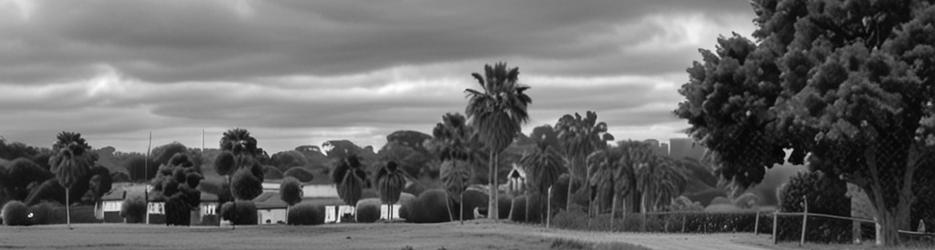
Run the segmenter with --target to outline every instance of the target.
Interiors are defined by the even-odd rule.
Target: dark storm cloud
[[[5,30],[7,42],[19,44],[6,48],[0,62],[0,77],[9,82],[26,82],[75,77],[92,73],[92,64],[109,64],[124,74],[146,81],[165,82],[207,80],[235,80],[254,77],[296,74],[335,75],[365,72],[399,65],[420,64],[488,58],[518,57],[548,60],[578,60],[569,70],[555,69],[562,74],[569,71],[591,73],[659,72],[679,59],[692,56],[619,51],[621,47],[636,43],[664,29],[651,24],[624,30],[618,30],[619,25],[638,21],[650,14],[664,12],[701,12],[713,18],[750,9],[744,1],[586,1],[570,4],[566,1],[377,1],[365,3],[350,1],[98,1],[38,1],[29,19]]]
[[[638,131],[648,137],[672,136],[680,127],[671,113],[679,99],[675,89],[688,78],[683,72],[698,56],[697,47],[711,47],[717,34],[751,31],[751,10],[746,0],[567,1],[551,0],[512,1],[508,0],[456,1],[400,0],[370,1],[253,1],[249,0],[161,1],[94,0],[83,1],[0,1],[0,93],[0,110],[9,116],[0,117],[4,137],[43,145],[58,129],[80,130],[108,143],[135,146],[141,132],[154,129],[165,137],[188,136],[204,127],[214,132],[237,126],[250,128],[271,141],[272,150],[288,149],[301,144],[318,144],[320,140],[347,138],[379,145],[387,133],[401,129],[428,131],[446,112],[464,112],[464,89],[477,87],[469,73],[481,71],[486,63],[505,61],[521,69],[521,80],[532,87],[531,125],[555,122],[562,114],[594,110],[614,128]]]

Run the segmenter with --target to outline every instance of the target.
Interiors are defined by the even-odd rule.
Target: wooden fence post
[[[773,212],[773,228],[772,235],[774,243],[774,245],[779,243],[778,242],[777,232],[778,228],[778,216],[779,210]]]
[[[759,214],[759,210],[757,210],[756,213],[755,222],[754,231],[755,235],[758,235],[759,232],[758,231],[760,217]]]
[[[687,219],[685,214],[682,214],[682,227],[681,229],[682,233],[685,233],[686,221]]]
[[[804,207],[802,223],[802,228],[800,240],[800,246],[804,245],[805,241],[808,212],[808,205],[807,201],[806,196],[803,196],[803,201]]]

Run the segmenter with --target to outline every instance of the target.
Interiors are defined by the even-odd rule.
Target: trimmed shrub
[[[313,180],[314,178],[314,174],[310,171],[309,170],[302,167],[292,167],[285,171],[283,174],[284,177],[292,177],[296,179],[301,182],[309,182]]]
[[[257,209],[255,205],[252,201],[236,201],[235,212],[232,208],[233,204],[229,202],[224,203],[221,207],[221,214],[223,219],[231,221],[234,225],[256,225],[258,222],[258,218]]]
[[[289,209],[287,216],[288,220],[288,224],[293,225],[319,225],[324,223],[324,209],[322,206],[314,205],[310,203],[299,203]]]
[[[376,198],[369,198],[358,201],[356,205],[356,210],[357,222],[370,223],[375,222],[380,219],[380,208],[382,204],[380,200]]]
[[[42,202],[38,204],[31,206],[28,210],[28,214],[32,214],[32,216],[29,220],[29,225],[40,225],[51,224],[52,220],[53,220],[52,216],[54,215],[54,206],[60,206],[59,204],[55,204],[48,202]]]
[[[243,200],[250,200],[258,196],[262,193],[262,178],[259,178],[253,174],[249,168],[243,168],[236,171],[233,176],[232,179],[233,196],[238,199]]]
[[[437,189],[433,189],[424,192],[409,204],[403,205],[400,211],[400,216],[409,222],[416,223],[431,223],[446,222],[450,220],[448,212],[448,199],[446,190]]]
[[[787,184],[780,189],[779,197],[781,211],[788,212],[803,212],[803,196],[808,200],[808,213],[818,213],[843,216],[850,216],[851,208],[850,198],[846,196],[847,189],[845,182],[827,177],[821,172],[803,172],[792,177]],[[845,243],[850,241],[852,237],[852,225],[851,221],[816,217],[808,217],[807,226],[806,241],[829,243],[827,242]],[[778,239],[784,241],[800,240],[802,220],[800,216],[784,216],[779,218],[778,223],[779,228]]]
[[[142,223],[145,221],[146,205],[143,197],[139,195],[127,196],[122,204],[120,214],[121,217],[125,218],[126,223]]]
[[[27,208],[25,204],[19,201],[10,201],[5,204],[0,212],[0,216],[3,220],[3,224],[9,226],[23,226],[28,225]]]
[[[290,206],[294,205],[302,201],[303,193],[302,186],[296,178],[292,177],[287,177],[283,179],[280,185],[280,189],[279,193],[280,195],[280,199]]]

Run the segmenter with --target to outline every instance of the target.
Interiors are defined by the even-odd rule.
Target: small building
[[[219,214],[220,204],[217,195],[205,192],[201,192],[201,201],[197,210],[193,211],[191,225],[209,225],[216,226],[220,225],[220,218]]]
[[[525,190],[526,186],[526,172],[517,164],[512,164],[512,170],[508,173],[507,192],[512,195],[515,196],[522,194]]]
[[[120,214],[122,206],[128,192],[123,188],[119,188],[115,187],[109,192],[105,194],[101,198],[101,204],[98,205],[98,218],[102,219],[104,223],[121,223],[126,221]]]
[[[253,200],[257,208],[257,212],[258,224],[271,224],[286,223],[286,219],[287,215],[286,211],[288,206],[279,196],[279,183],[264,183],[264,192]],[[336,187],[332,184],[316,184],[314,185],[305,185],[302,187],[303,193],[303,202],[322,206],[326,208],[326,218],[335,218],[338,213],[338,205],[344,203],[338,197]],[[346,206],[342,212],[349,213],[353,216],[354,210],[352,206]]]

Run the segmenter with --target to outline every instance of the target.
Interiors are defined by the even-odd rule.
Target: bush
[[[718,213],[688,212],[676,214],[650,214],[646,215],[634,213],[616,216],[614,227],[610,226],[610,214],[603,214],[592,217],[589,224],[587,214],[580,211],[574,210],[570,212],[562,211],[553,217],[552,224],[559,228],[585,230],[643,232],[673,232],[696,233],[720,233],[753,232],[756,224],[756,213],[751,211],[732,213]],[[769,233],[772,227],[771,218],[768,214],[760,214],[759,229],[761,233]]]
[[[19,201],[10,201],[5,204],[0,212],[0,216],[3,220],[3,224],[9,226],[23,226],[28,225],[27,208],[25,204]]]
[[[224,203],[221,207],[221,212],[222,218],[230,221],[236,225],[256,225],[258,222],[258,218],[257,209],[255,205],[252,201],[236,201],[236,211],[232,211],[233,204],[229,202]]]
[[[142,223],[145,221],[146,211],[146,204],[143,197],[139,195],[135,195],[126,197],[121,207],[120,216],[126,219],[126,223]]]
[[[301,182],[309,182],[313,180],[314,178],[314,174],[310,171],[302,167],[292,167],[284,172],[283,175],[285,177],[292,177],[296,179]]]
[[[357,222],[370,223],[375,222],[380,219],[381,211],[381,201],[376,198],[369,198],[358,201],[356,205],[356,212]]]
[[[820,172],[804,172],[794,176],[779,190],[780,206],[782,212],[800,212],[804,210],[802,201],[803,195],[807,199],[809,212],[843,216],[850,217],[851,205],[850,198],[846,196],[847,189],[845,182],[826,177]],[[814,217],[810,217],[807,223],[807,233],[806,240],[826,243],[830,242],[845,243],[851,241],[852,229],[851,221]],[[783,241],[799,240],[801,233],[801,216],[783,216],[778,219],[779,232],[777,238]]]
[[[282,199],[285,203],[289,205],[294,205],[302,201],[303,193],[302,186],[296,178],[292,177],[286,177],[281,183],[279,192],[281,201]]]
[[[400,216],[409,222],[416,223],[431,223],[446,222],[450,220],[448,212],[448,199],[446,190],[437,189],[433,189],[424,192],[409,204],[403,205],[400,211]]]
[[[263,166],[263,170],[264,176],[265,179],[276,180],[284,178],[283,173],[282,171],[277,168],[273,166]]]
[[[320,206],[307,203],[299,203],[289,209],[287,216],[288,220],[288,224],[293,225],[319,225],[324,223],[324,208]]]
[[[54,206],[60,206],[59,204],[55,204],[48,202],[43,202],[29,207],[28,212],[32,214],[32,216],[29,220],[29,225],[42,225],[49,224],[53,221],[54,211]]]
[[[249,168],[243,168],[236,171],[232,177],[233,196],[238,199],[243,200],[251,200],[262,193],[262,178],[253,174]]]

